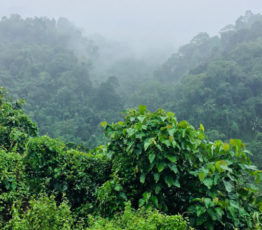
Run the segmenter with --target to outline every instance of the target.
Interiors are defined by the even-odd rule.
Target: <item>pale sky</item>
[[[127,42],[138,50],[142,47],[158,49],[162,47],[172,46],[174,47],[186,43],[195,35],[200,32],[207,32],[212,35],[216,34],[220,29],[226,25],[234,23],[239,16],[244,14],[246,10],[251,10],[255,13],[262,13],[262,0],[0,0],[0,16],[7,16],[11,14],[17,13],[24,17],[30,16],[65,17],[72,21],[75,25],[84,29],[87,34],[100,34],[105,37],[114,40]]]

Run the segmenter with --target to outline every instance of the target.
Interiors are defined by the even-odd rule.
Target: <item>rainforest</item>
[[[3,17],[0,22],[0,229],[9,230],[54,230],[58,229],[115,230],[137,230],[250,229],[262,229],[262,28],[262,14],[247,11],[232,24],[224,27],[214,37],[202,31],[162,61],[123,55],[125,47],[101,37],[86,36],[81,29],[65,18],[33,17],[23,17],[17,14]]]

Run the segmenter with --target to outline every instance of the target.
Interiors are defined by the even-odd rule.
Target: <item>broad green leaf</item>
[[[125,200],[128,200],[126,194],[123,192],[122,192],[118,195]]]
[[[202,181],[203,183],[203,184],[207,186],[208,189],[212,189],[211,188],[213,184],[213,180],[210,178],[206,178]]]
[[[227,191],[227,192],[231,193],[229,192],[232,192],[233,188],[234,188],[232,184],[231,183],[227,181],[223,181],[224,184]]]
[[[174,117],[174,113],[170,112],[167,112],[167,116],[170,117]]]
[[[156,154],[154,153],[150,153],[148,157],[151,164],[153,162],[156,156]]]
[[[230,148],[229,144],[228,143],[224,143],[223,146],[224,151],[228,151]]]
[[[201,182],[203,182],[203,181],[207,175],[207,173],[202,171],[198,173],[198,176]]]
[[[145,174],[141,174],[140,178],[140,182],[143,184],[144,184],[146,176]]]
[[[160,118],[163,122],[168,118],[166,116],[160,116]]]
[[[176,165],[174,164],[169,164],[168,166],[170,169],[171,170],[176,174],[177,172],[178,174],[178,170]]]
[[[150,199],[151,195],[151,192],[145,192],[144,191],[143,196],[146,202]]]
[[[211,219],[214,221],[215,221],[219,218],[217,218],[217,214],[213,208],[209,208],[207,211],[209,215],[210,217],[211,215]]]
[[[142,124],[145,119],[145,116],[138,116],[138,119]]]
[[[188,124],[188,122],[184,120],[183,120],[179,122],[178,125],[179,127],[183,128],[187,128]]]
[[[206,208],[208,208],[214,206],[212,200],[209,198],[204,198],[204,203]]]
[[[159,181],[160,175],[159,173],[154,173],[154,179],[156,183]]]
[[[172,146],[171,145],[170,141],[168,140],[162,140],[164,141],[160,141],[168,147]]]
[[[204,132],[205,130],[203,124],[200,124],[200,130]]]
[[[228,206],[227,209],[230,213],[233,218],[236,218],[235,209],[234,207],[230,206]]]
[[[145,203],[145,199],[141,198],[139,201],[139,207],[142,207]]]
[[[170,136],[174,136],[174,134],[176,130],[175,128],[171,129],[168,129],[168,133]]]
[[[202,215],[202,214],[206,212],[206,210],[203,206],[197,205],[196,206],[196,213],[198,217]]]
[[[169,187],[170,187],[175,184],[175,182],[173,178],[174,177],[169,176],[165,176],[164,178],[165,182],[168,186]]]
[[[181,187],[180,184],[179,179],[177,178],[174,183],[174,187],[175,186],[179,188]]]
[[[140,105],[139,108],[139,112],[142,114],[144,114],[145,110],[146,112],[147,106],[143,105]]]
[[[175,155],[167,154],[166,157],[170,162],[175,163],[177,161],[177,157]]]
[[[222,217],[224,213],[224,212],[220,207],[216,207],[215,210],[217,214],[221,219]]]
[[[249,165],[245,164],[244,167],[244,168],[255,171],[256,169],[257,171],[257,167],[254,165]]]
[[[152,196],[151,199],[153,202],[156,208],[157,207],[158,209],[158,198],[156,196]]]
[[[136,130],[132,128],[128,128],[127,131],[128,137],[130,137],[135,134]]]
[[[151,144],[151,143],[150,139],[147,139],[144,144],[144,150],[146,151]]]
[[[218,161],[215,163],[216,168],[220,173],[221,169],[221,165],[227,165],[226,161],[225,160],[222,160]]]
[[[122,190],[122,186],[118,184],[116,184],[114,188],[115,191],[121,191]]]
[[[159,173],[161,172],[165,169],[166,165],[164,162],[161,162],[157,164],[157,168]]]

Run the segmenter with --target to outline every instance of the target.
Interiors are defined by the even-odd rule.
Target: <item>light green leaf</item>
[[[143,198],[139,200],[139,207],[142,207],[145,203],[145,198],[144,200]]]
[[[203,181],[205,178],[207,174],[206,172],[202,171],[198,173],[198,176],[201,182],[203,182]]]
[[[227,181],[223,181],[224,184],[227,191],[228,192],[232,192],[233,188],[234,188],[232,184],[231,183]]]
[[[168,132],[170,136],[173,136],[176,130],[177,129],[172,128],[174,129],[168,129]]]
[[[154,160],[156,156],[155,153],[150,153],[148,157],[151,164],[152,164],[152,163]]]
[[[144,184],[146,176],[145,174],[141,174],[140,178],[140,182],[143,184]]]
[[[118,184],[116,184],[114,188],[115,191],[121,191],[122,190],[122,186]]]
[[[159,181],[160,175],[161,174],[155,173],[154,174],[154,179],[156,183]]]
[[[229,144],[228,143],[224,143],[223,146],[224,151],[228,151],[230,148]]]
[[[150,139],[147,139],[144,144],[144,150],[146,151],[151,144],[151,143]]]
[[[171,145],[170,141],[168,140],[162,140],[164,141],[160,141],[168,147],[172,146]]]
[[[210,198],[204,198],[204,203],[206,208],[208,208],[212,206],[213,206],[213,202],[212,201]]]
[[[142,124],[145,119],[145,116],[138,116],[138,119]]]
[[[139,112],[143,114],[146,110],[147,108],[148,107],[144,105],[140,105],[139,108]]]
[[[211,189],[211,188],[213,184],[213,180],[210,178],[206,178],[202,181],[204,185],[207,185],[205,186],[209,189]]]
[[[174,183],[174,187],[175,186],[179,188],[181,187],[180,184],[179,179],[177,178]]]
[[[151,195],[151,192],[144,192],[143,194],[143,198],[144,197],[146,202],[150,199]]]
[[[157,164],[157,168],[159,173],[163,171],[165,168],[166,164],[163,162],[161,162]]]
[[[201,216],[202,214],[206,212],[206,210],[203,206],[197,205],[196,206],[196,211],[197,217]]]
[[[175,163],[177,161],[177,157],[174,155],[167,154],[166,157],[166,159],[167,157],[169,161],[173,163]]]
[[[169,164],[168,166],[170,169],[171,170],[175,173],[178,173],[178,170],[176,165],[174,164]]]
[[[200,124],[200,130],[204,132],[205,129],[204,128],[203,124]]]

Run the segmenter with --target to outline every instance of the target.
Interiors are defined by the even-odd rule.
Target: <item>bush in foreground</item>
[[[133,229],[140,230],[156,230],[160,229],[167,230],[187,230],[191,229],[187,221],[183,219],[181,215],[174,215],[170,216],[163,214],[156,210],[142,208],[136,211],[132,209],[130,203],[126,203],[125,209],[122,214],[116,214],[111,220],[99,217],[95,218],[89,215],[90,227],[86,229],[89,230],[135,230]]]
[[[262,208],[262,202],[257,196],[258,191],[253,182],[259,182],[262,175],[251,163],[244,145],[240,140],[230,140],[230,144],[221,141],[209,142],[205,136],[203,125],[197,131],[186,121],[178,122],[173,114],[160,109],[153,113],[149,112],[145,106],[140,106],[138,110],[129,110],[126,114],[124,122],[110,124],[104,123],[106,133],[110,141],[107,148],[112,159],[113,169],[112,179],[104,184],[100,189],[98,198],[100,202],[100,210],[103,215],[110,215],[110,211],[121,210],[125,200],[129,200],[134,207],[154,207],[169,214],[184,213],[189,216],[192,224],[202,229],[230,229],[234,228],[251,229],[256,225],[253,218]]]

